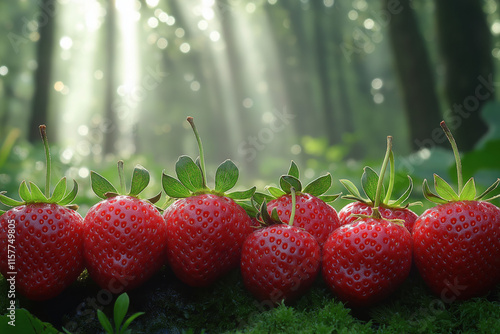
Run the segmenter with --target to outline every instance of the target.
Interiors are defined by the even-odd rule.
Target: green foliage
[[[49,323],[43,322],[39,319],[33,315],[26,309],[22,308],[17,308],[11,318],[9,317],[10,313],[0,316],[0,333],[19,334],[56,334],[60,332]]]
[[[123,321],[128,311],[129,305],[129,298],[127,293],[123,293],[116,299],[114,307],[114,319],[114,327],[104,313],[100,310],[97,310],[97,314],[99,321],[107,334],[129,334],[133,332],[128,328],[132,322],[138,317],[144,314],[144,312],[138,312],[132,315],[123,323]]]

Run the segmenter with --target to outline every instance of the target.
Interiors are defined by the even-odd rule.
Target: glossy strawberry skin
[[[229,271],[238,267],[240,259],[242,243],[252,231],[250,218],[243,208],[227,197],[210,194],[203,194],[195,196],[179,199],[166,209],[163,215],[168,227],[167,248],[168,263],[178,278],[185,283],[191,286],[198,287],[209,286],[220,277]]]
[[[73,282],[77,279],[84,268],[83,259],[83,218],[75,211],[56,204],[39,203],[19,206],[11,209],[2,215],[0,219],[0,271],[4,276],[13,271],[17,272],[16,277],[16,291],[33,300],[44,300],[52,298],[58,295]],[[16,258],[14,270],[8,266],[7,256],[9,243],[7,242],[8,224],[10,220],[15,221],[16,229],[14,245]]]
[[[364,203],[360,202],[352,202],[342,208],[338,213],[339,220],[341,225],[345,225],[353,222],[359,217],[353,216],[361,214],[369,217],[372,213],[372,207]],[[412,211],[406,208],[390,208],[379,206],[379,211],[382,217],[386,219],[400,219],[404,220],[404,224],[411,234],[412,233],[413,227],[418,215]]]
[[[142,284],[164,265],[166,257],[166,224],[158,210],[150,202],[129,196],[117,196],[102,201],[91,207],[84,219],[84,258],[90,276],[101,288],[106,289],[114,293],[120,293],[134,288]]]
[[[276,224],[254,231],[246,240],[243,246],[241,261],[241,270],[244,283],[247,289],[258,299],[262,301],[269,301],[275,304],[283,300],[288,301],[292,300],[303,294],[312,284],[320,271],[320,257],[321,249],[316,239],[309,233],[300,228],[283,224]]]
[[[462,201],[438,205],[425,211],[416,221],[413,234],[415,263],[421,275],[433,292],[444,300],[451,301],[457,299],[465,299],[482,295],[500,282],[500,209],[491,203],[480,201]]]
[[[296,211],[293,226],[299,227],[303,228],[317,239],[318,243],[322,246],[332,232],[340,226],[338,215],[334,208],[318,198],[307,193],[299,193],[296,197]],[[279,218],[283,223],[288,224],[290,217],[292,206],[292,198],[290,194],[279,197],[278,199],[272,200],[267,204],[269,215],[276,207]]]
[[[333,232],[325,243],[323,253],[322,272],[324,280],[329,287],[342,301],[347,302],[350,306],[361,307],[370,306],[386,297],[396,290],[399,285],[408,277],[411,268],[412,258],[412,240],[409,231],[403,226],[381,219],[366,218],[343,226]]]

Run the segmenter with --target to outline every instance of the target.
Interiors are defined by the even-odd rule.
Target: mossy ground
[[[415,270],[395,294],[380,304],[367,309],[350,309],[338,301],[319,278],[311,290],[301,298],[290,304],[274,306],[256,301],[244,288],[239,271],[232,272],[210,288],[191,288],[176,279],[166,267],[143,286],[129,293],[131,303],[129,314],[141,311],[146,313],[134,321],[131,326],[133,333],[312,333],[500,333],[500,286],[483,298],[445,303],[429,292]],[[107,315],[111,317],[114,300],[106,291],[100,289],[85,274],[79,280],[59,296],[46,302],[33,302],[20,297],[18,301],[19,306],[25,308],[44,321],[49,322],[59,329],[63,326],[75,333],[101,333],[102,329],[96,317],[96,307],[102,308]],[[7,286],[4,278],[0,278],[0,295],[6,296]],[[3,311],[7,306],[7,298],[1,298],[0,306]]]

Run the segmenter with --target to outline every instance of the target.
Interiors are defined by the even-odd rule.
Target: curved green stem
[[[385,156],[382,165],[377,186],[375,198],[375,201],[373,209],[373,214],[372,214],[374,218],[381,218],[380,212],[379,212],[378,208],[380,204],[380,198],[383,185],[383,181],[384,177],[390,158],[392,151],[392,136],[388,136],[387,139],[387,148]]]
[[[46,132],[46,125],[40,125],[39,128],[42,139],[44,145],[46,160],[46,175],[45,192],[45,196],[50,199],[50,191],[51,169],[51,160],[49,148],[47,135]]]
[[[457,171],[458,181],[458,194],[461,194],[463,187],[463,183],[462,168],[460,156],[456,142],[451,132],[444,121],[441,121],[440,125],[445,133],[452,147],[453,152],[455,157]]]
[[[395,173],[394,156],[392,150],[391,150],[389,159],[390,163],[390,168],[389,183],[386,195],[383,201],[385,203],[389,203],[390,197],[391,199],[392,191],[394,186],[395,180]]]
[[[204,158],[204,153],[202,143],[199,134],[195,125],[193,117],[189,116],[188,118],[187,116],[187,120],[190,124],[192,128],[196,138],[198,144],[200,160],[200,165],[202,173],[203,181],[203,186],[205,187],[207,186],[206,182],[207,182]]]
[[[296,195],[295,188],[293,187],[290,188],[292,203],[292,207],[289,221],[288,225],[293,226],[296,209]]]

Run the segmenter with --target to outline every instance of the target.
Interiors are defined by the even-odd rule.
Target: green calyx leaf
[[[204,180],[203,176],[202,171],[199,167],[189,156],[183,155],[178,160],[175,167],[176,173],[179,181],[187,188],[193,193],[198,192],[203,190],[207,190]]]
[[[253,196],[256,190],[256,188],[255,186],[245,191],[236,191],[229,193],[228,193],[224,195],[234,200],[242,200],[250,198]]]
[[[421,205],[420,202],[411,203],[407,204],[403,204],[410,196],[413,189],[413,182],[410,176],[407,176],[409,180],[409,185],[405,192],[396,200],[391,200],[392,192],[395,180],[395,172],[394,155],[392,151],[392,137],[388,135],[388,147],[384,161],[385,167],[390,166],[389,177],[389,183],[387,189],[381,183],[380,194],[377,200],[377,187],[380,180],[384,175],[380,175],[368,166],[365,167],[361,178],[361,185],[364,192],[368,198],[364,198],[356,186],[351,181],[344,179],[340,180],[340,181],[350,194],[341,197],[345,199],[361,202],[371,207],[374,207],[376,202],[381,206],[388,208],[405,208],[412,205]]]
[[[500,197],[500,195],[495,196],[488,199],[484,198],[500,184],[500,178],[481,194],[477,195],[474,179],[471,177],[463,186],[463,181],[462,168],[460,156],[454,137],[444,121],[441,121],[440,125],[449,141],[451,145],[454,154],[457,171],[458,186],[458,190],[457,192],[442,178],[435,174],[434,175],[434,182],[436,194],[432,193],[430,190],[426,179],[423,183],[423,192],[426,199],[435,203],[440,204],[457,201],[472,200],[481,201],[490,201],[496,198]]]
[[[217,167],[215,178],[215,191],[217,192],[224,193],[233,188],[237,182],[239,176],[239,172],[237,166],[230,160],[226,160]],[[250,194],[247,198],[252,196]]]
[[[109,194],[118,194],[118,192],[112,184],[105,178],[96,172],[92,171],[91,172],[90,176],[91,180],[91,186],[95,194],[99,197],[103,199],[109,198]]]
[[[446,181],[436,174],[434,174],[434,184],[436,193],[442,198],[448,201],[457,201],[459,200],[459,196],[457,194],[453,189]]]
[[[324,194],[325,192],[329,190],[332,184],[332,177],[330,173],[327,173],[326,175],[318,177],[318,178],[312,181],[304,188],[303,192],[308,193],[313,196],[319,197],[319,196]]]
[[[133,172],[131,183],[131,189],[129,195],[129,196],[136,197],[148,186],[150,179],[150,175],[148,171],[142,166],[140,165],[136,165]]]
[[[289,175],[284,175],[280,177],[280,186],[283,191],[287,194],[291,194],[291,187],[295,188],[295,191],[299,192],[302,190],[302,186],[300,181],[296,177]]]
[[[162,175],[162,185],[165,192],[169,197],[176,198],[185,198],[190,196],[191,194],[190,190],[185,186],[178,180],[171,176],[164,173]]]
[[[366,195],[370,200],[371,202],[375,202],[376,198],[377,185],[379,180],[379,176],[372,168],[367,166],[364,169],[361,180],[362,188]],[[382,187],[380,201],[385,197],[385,187]]]
[[[331,202],[338,198],[341,194],[333,195],[324,195],[330,188],[332,184],[332,177],[330,173],[328,173],[315,179],[304,187],[299,179],[300,174],[299,169],[295,162],[292,159],[288,174],[280,176],[279,184],[280,188],[272,186],[267,186],[266,189],[270,194],[270,199],[275,199],[287,194],[291,194],[292,187],[296,193],[307,193],[313,196],[317,197],[326,202]]]
[[[117,164],[120,183],[120,192],[104,177],[95,171],[91,171],[90,177],[91,181],[91,186],[94,192],[99,198],[104,199],[126,194],[129,196],[138,198],[139,194],[148,186],[150,179],[150,175],[147,169],[137,163],[132,173],[130,188],[128,195],[126,192],[125,179],[123,171],[124,162],[120,160]],[[158,196],[153,197],[156,201]]]

